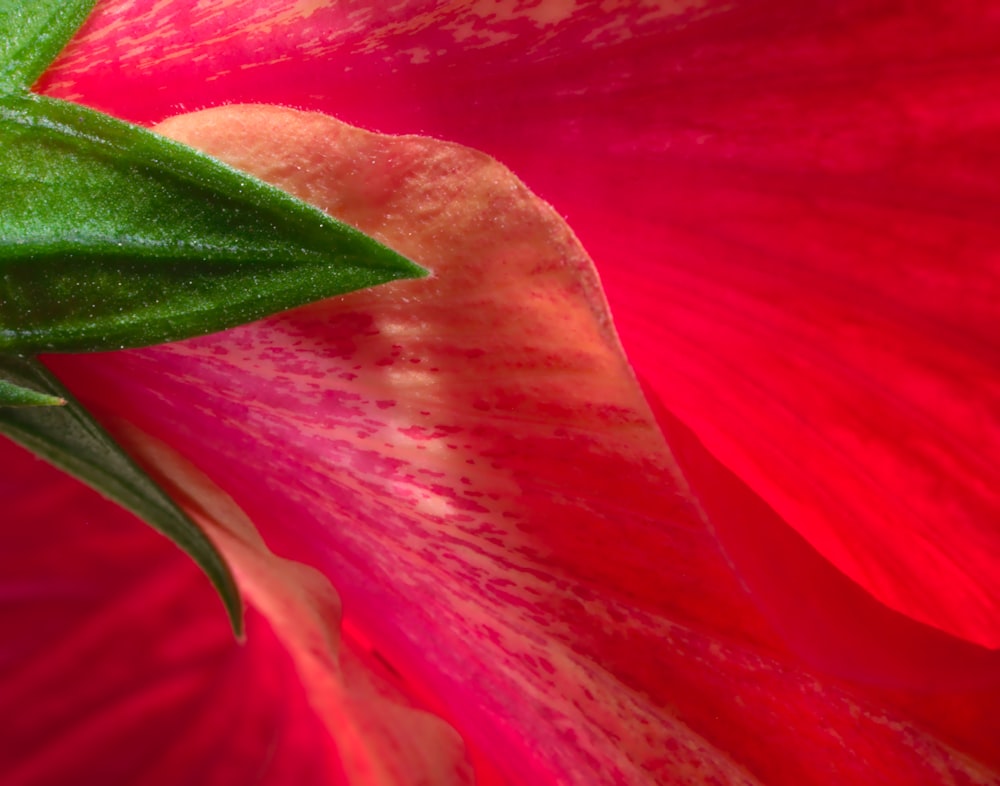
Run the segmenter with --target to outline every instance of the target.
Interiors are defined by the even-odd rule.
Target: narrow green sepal
[[[0,92],[7,93],[30,87],[56,57],[83,23],[96,4],[96,0],[0,0]]]
[[[207,536],[138,465],[55,377],[38,361],[24,356],[0,354],[0,376],[11,384],[41,391],[65,401],[65,406],[53,407],[0,408],[0,432],[58,468],[79,479],[109,499],[130,510],[189,554],[213,583],[221,597],[237,636],[242,637],[243,625],[242,600],[229,567]]]
[[[304,304],[398,279],[424,276],[426,271],[364,234],[288,194],[187,147],[130,124],[74,104],[25,94],[0,97],[0,193],[4,194],[0,222],[0,351],[23,353],[97,351],[150,345],[216,332]]]
[[[24,407],[47,406],[61,406],[66,404],[65,399],[36,391],[13,383],[0,377],[0,407]]]

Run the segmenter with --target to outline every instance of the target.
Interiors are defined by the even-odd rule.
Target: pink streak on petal
[[[320,568],[344,600],[345,628],[368,643],[466,739],[474,761],[488,761],[512,783],[672,782],[913,784],[942,781],[994,783],[1000,764],[985,721],[996,697],[984,680],[973,690],[935,683],[900,693],[821,675],[790,652],[749,600],[683,484],[651,413],[617,346],[589,260],[554,214],[486,156],[427,139],[369,136],[324,117],[274,109],[235,108],[176,120],[165,129],[276,182],[368,230],[434,270],[434,277],[359,293],[213,337],[141,352],[58,359],[60,372],[99,409],[109,407],[193,460],[251,516],[274,551]]]
[[[264,613],[289,651],[307,690],[307,699],[327,731],[349,783],[382,786],[398,784],[432,784],[436,786],[467,786],[473,782],[460,737],[440,720],[415,706],[404,691],[357,640],[342,642],[339,632],[341,603],[324,576],[304,566],[281,558],[270,552],[247,517],[210,479],[165,445],[123,423],[117,429],[126,448],[189,513],[221,549],[250,605]]]
[[[133,119],[153,121],[186,106],[255,100],[322,109],[371,128],[432,134],[473,145],[508,163],[567,216],[598,262],[625,346],[670,410],[820,553],[885,604],[920,621],[984,646],[1000,647],[1000,510],[995,467],[1000,464],[997,227],[1000,108],[1000,18],[991,4],[969,0],[905,3],[847,0],[821,4],[660,2],[454,3],[243,2],[190,4],[108,2],[43,86]]]

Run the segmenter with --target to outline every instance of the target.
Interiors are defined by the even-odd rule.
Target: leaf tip
[[[241,598],[238,592],[235,592],[231,595],[219,588],[234,637],[239,644],[244,644],[246,640],[244,606]]]

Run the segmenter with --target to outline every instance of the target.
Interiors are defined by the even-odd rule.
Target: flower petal
[[[278,558],[266,546],[250,521],[212,481],[170,448],[122,422],[118,429],[126,446],[211,535],[231,566],[251,605],[262,612],[288,650],[307,689],[307,702],[313,707],[331,739],[324,749],[337,752],[347,783],[389,786],[396,784],[433,784],[437,786],[461,786],[473,782],[459,735],[434,716],[414,707],[411,699],[395,684],[394,675],[379,665],[363,645],[340,636],[340,600],[322,575],[300,564]]]
[[[999,231],[996,226],[1000,68],[997,15],[977,0],[909,4],[746,2],[611,2],[341,3],[237,0],[223,5],[148,3],[105,2],[83,37],[46,82],[47,88],[139,120],[157,119],[183,105],[257,100],[320,108],[371,127],[429,133],[476,146],[505,160],[570,218],[601,270],[628,353],[666,405],[814,548],[889,607],[976,644],[1000,647],[1000,508],[995,469],[1000,459],[997,321]]]
[[[253,613],[248,618],[249,642],[238,647],[204,576],[177,548],[124,511],[6,440],[0,440],[0,497],[3,501],[3,525],[0,530],[0,712],[5,720],[0,746],[0,782],[14,786],[53,786],[80,781],[81,773],[92,783],[212,786],[237,783],[299,784],[340,782],[340,767],[305,696],[301,681],[283,646],[264,619]]]
[[[688,490],[616,342],[590,262],[561,221],[504,169],[480,153],[422,138],[373,136],[323,116],[273,108],[234,107],[173,120],[162,129],[273,181],[364,229],[433,270],[435,276],[341,298],[221,335],[156,349],[104,356],[59,358],[58,366],[75,390],[117,400],[116,412],[192,459],[249,513],[275,551],[317,567],[333,580],[344,603],[344,627],[390,664],[408,687],[461,733],[476,764],[488,762],[511,783],[673,782],[688,777],[730,783],[920,783],[952,778],[987,784],[997,778],[995,741],[996,662],[978,649],[947,648],[943,669],[978,666],[966,684],[879,688],[831,679],[800,662],[747,597]]]

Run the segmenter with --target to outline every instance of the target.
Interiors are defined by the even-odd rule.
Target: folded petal
[[[747,2],[739,3],[303,3],[260,0],[213,5],[148,2],[104,2],[88,30],[44,84],[48,89],[139,120],[156,120],[185,106],[252,100],[323,109],[351,121],[391,131],[419,131],[473,145],[506,161],[569,218],[599,265],[626,349],[667,408],[818,551],[881,602],[919,621],[986,647],[1000,647],[1000,509],[995,468],[1000,460],[997,311],[1000,233],[996,227],[1000,74],[997,15],[977,0],[908,4]]]
[[[121,439],[131,452],[213,538],[230,564],[250,606],[260,610],[272,625],[277,637],[287,649],[305,687],[308,702],[329,737],[320,742],[319,752],[338,761],[346,783],[385,786],[396,784],[433,784],[437,786],[468,786],[472,775],[461,738],[440,719],[422,709],[398,682],[397,675],[351,635],[341,636],[341,602],[323,575],[303,565],[277,557],[267,547],[246,515],[206,476],[170,448],[124,422],[117,423]]]
[[[285,187],[381,239],[433,271],[432,277],[358,293],[220,335],[161,348],[102,356],[58,358],[58,370],[106,418],[123,417],[194,462],[250,515],[275,553],[314,566],[331,579],[344,603],[344,630],[399,675],[399,683],[460,732],[479,775],[512,783],[670,783],[686,779],[737,784],[992,782],[997,776],[995,741],[996,658],[962,641],[941,645],[919,688],[833,678],[804,663],[747,595],[680,469],[694,464],[688,453],[678,466],[619,347],[591,263],[562,221],[506,170],[481,153],[419,137],[384,137],[351,128],[325,116],[267,107],[234,107],[175,119],[161,129]],[[835,571],[823,591],[839,595],[847,579]],[[897,628],[923,643],[912,622],[899,614]],[[962,681],[936,680],[960,668],[970,671]],[[865,606],[864,623],[880,617]],[[858,605],[875,603],[859,591]]]

